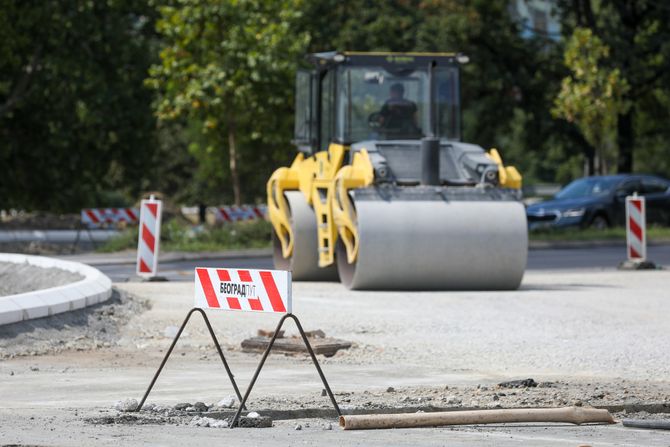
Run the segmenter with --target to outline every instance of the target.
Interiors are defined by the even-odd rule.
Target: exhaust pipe
[[[426,137],[421,140],[421,184],[432,186],[440,185],[439,168],[439,161],[440,142],[438,138],[432,137]]]
[[[428,133],[426,137],[421,140],[421,185],[433,186],[440,185],[439,170],[439,161],[440,141],[436,134],[437,123],[435,97],[435,69],[436,63],[434,60],[429,63],[428,70],[429,92],[429,114]]]

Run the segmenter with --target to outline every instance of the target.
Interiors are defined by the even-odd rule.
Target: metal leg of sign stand
[[[341,416],[341,412],[329,385],[322,371],[315,354],[301,325],[298,319],[295,315],[289,313],[282,317],[276,329],[268,346],[263,355],[244,396],[236,413],[230,425],[230,428],[235,427],[241,415],[241,412],[246,409],[245,405],[250,394],[262,368],[271,350],[279,332],[287,318],[293,319],[299,331],[305,345],[311,357],[313,363],[323,383],[325,389],[338,415]]]
[[[75,253],[77,247],[79,242],[81,230],[82,228],[81,224],[80,223],[77,227],[77,230],[76,237],[71,248],[71,254]]]
[[[92,235],[90,228],[86,225],[84,225],[80,223],[79,225],[78,223],[76,237],[71,248],[71,254],[75,253],[77,247],[79,242],[82,229],[86,229],[90,241],[93,246],[94,249],[97,249],[97,247]]]
[[[88,234],[89,238],[94,250],[98,249],[97,248],[97,245],[93,237],[92,238],[92,233],[90,227],[86,226],[86,230]]]
[[[202,308],[194,308],[190,310],[178,331],[172,343],[160,365],[142,399],[135,411],[140,411],[152,389],[155,383],[162,371],[176,344],[190,318],[194,312],[198,312],[202,315],[220,357],[235,391],[237,398],[241,401],[242,397],[228,364],[225,358],[217,338],[206,314]]]

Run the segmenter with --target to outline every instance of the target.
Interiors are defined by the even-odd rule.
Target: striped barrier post
[[[626,197],[626,231],[628,259],[631,261],[646,261],[646,230],[645,207],[645,202],[644,197],[635,195]]]
[[[647,259],[646,219],[645,201],[644,197],[635,195],[626,197],[626,236],[627,260],[621,262],[618,268],[621,270],[648,270],[657,268],[655,264]]]
[[[95,248],[96,244],[90,229],[97,229],[122,222],[133,224],[138,222],[138,210],[134,208],[86,208],[81,210],[81,218],[80,222],[77,226],[77,231],[75,239],[71,248],[71,253],[74,253],[79,243],[82,229],[87,232],[90,241]]]
[[[130,224],[138,222],[138,210],[134,208],[87,208],[81,210],[81,223],[88,228],[95,228],[110,224],[115,224],[121,222],[125,222]]]
[[[197,312],[202,315],[213,339],[230,380],[240,401],[240,405],[229,426],[233,429],[240,419],[242,411],[246,409],[246,403],[257,379],[284,323],[289,318],[294,321],[326,391],[338,415],[341,416],[341,412],[302,326],[299,320],[292,312],[292,290],[291,275],[290,271],[272,270],[260,270],[221,268],[195,268],[194,307],[187,315],[136,410],[140,410],[145,402],[192,314]],[[242,397],[207,317],[206,310],[225,310],[234,312],[245,311],[282,314],[282,316],[264,353],[244,396]]]
[[[155,277],[158,272],[158,262],[160,235],[162,208],[162,201],[154,199],[152,195],[149,200],[142,200],[140,210],[140,221],[138,238],[137,261],[137,266],[136,271],[138,276],[149,277]]]
[[[254,220],[258,219],[262,220],[266,219],[267,209],[267,205],[243,205],[239,206],[232,205],[234,206],[228,206],[210,207],[209,210],[214,214],[216,222],[234,222],[248,220]]]

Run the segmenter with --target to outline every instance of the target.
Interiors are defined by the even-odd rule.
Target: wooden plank
[[[309,341],[315,354],[322,354],[327,357],[332,357],[339,349],[349,349],[352,344],[347,341],[327,337],[325,338],[310,338]],[[292,337],[290,338],[277,338],[273,346],[273,351],[295,354],[299,353],[308,354],[307,350],[301,337]],[[242,341],[241,345],[244,352],[262,352],[267,349],[270,341],[269,337],[253,337]]]

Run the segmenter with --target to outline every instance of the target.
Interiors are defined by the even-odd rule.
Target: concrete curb
[[[77,273],[84,276],[83,280],[60,286],[8,296],[0,297],[0,325],[8,324],[32,319],[45,317],[60,313],[78,309],[105,301],[112,296],[112,283],[110,279],[95,268],[76,262],[65,261],[53,258],[16,254],[0,253],[0,261],[14,263],[27,263],[36,267],[51,268],[57,268]]]
[[[558,241],[529,240],[529,250],[540,249],[571,249],[575,248],[580,249],[607,247],[626,247],[626,241],[622,239],[623,240],[599,240],[577,241],[566,241],[568,240]],[[670,240],[663,239],[659,239],[654,241],[647,241],[648,246],[659,246],[670,245]]]
[[[77,234],[80,231],[80,242],[91,242],[91,236],[94,241],[99,243],[104,242],[121,233],[117,230],[95,229],[90,230],[90,234],[85,229],[79,230],[0,230],[0,243],[47,242],[57,244],[71,244],[76,240]]]
[[[168,252],[159,254],[159,266],[163,263],[177,262],[193,260],[223,259],[236,258],[248,258],[272,256],[273,252],[272,248],[263,248],[261,249],[230,250],[223,252]],[[70,255],[60,256],[57,258],[68,261],[81,262],[93,266],[128,264],[135,264],[137,255],[135,250],[105,254],[104,253],[96,254]]]
[[[159,263],[165,263],[195,260],[265,257],[273,255],[273,248],[262,248],[258,249],[246,249],[211,252],[171,252],[161,253],[159,257]],[[123,252],[105,253],[96,253],[55,256],[59,259],[84,263],[92,266],[136,264],[136,250],[128,250]],[[529,243],[529,250],[548,249],[572,249],[606,247],[625,247],[625,241],[611,240],[583,241],[531,241]],[[655,246],[670,245],[670,240],[659,240],[655,241],[648,241],[648,246]]]

